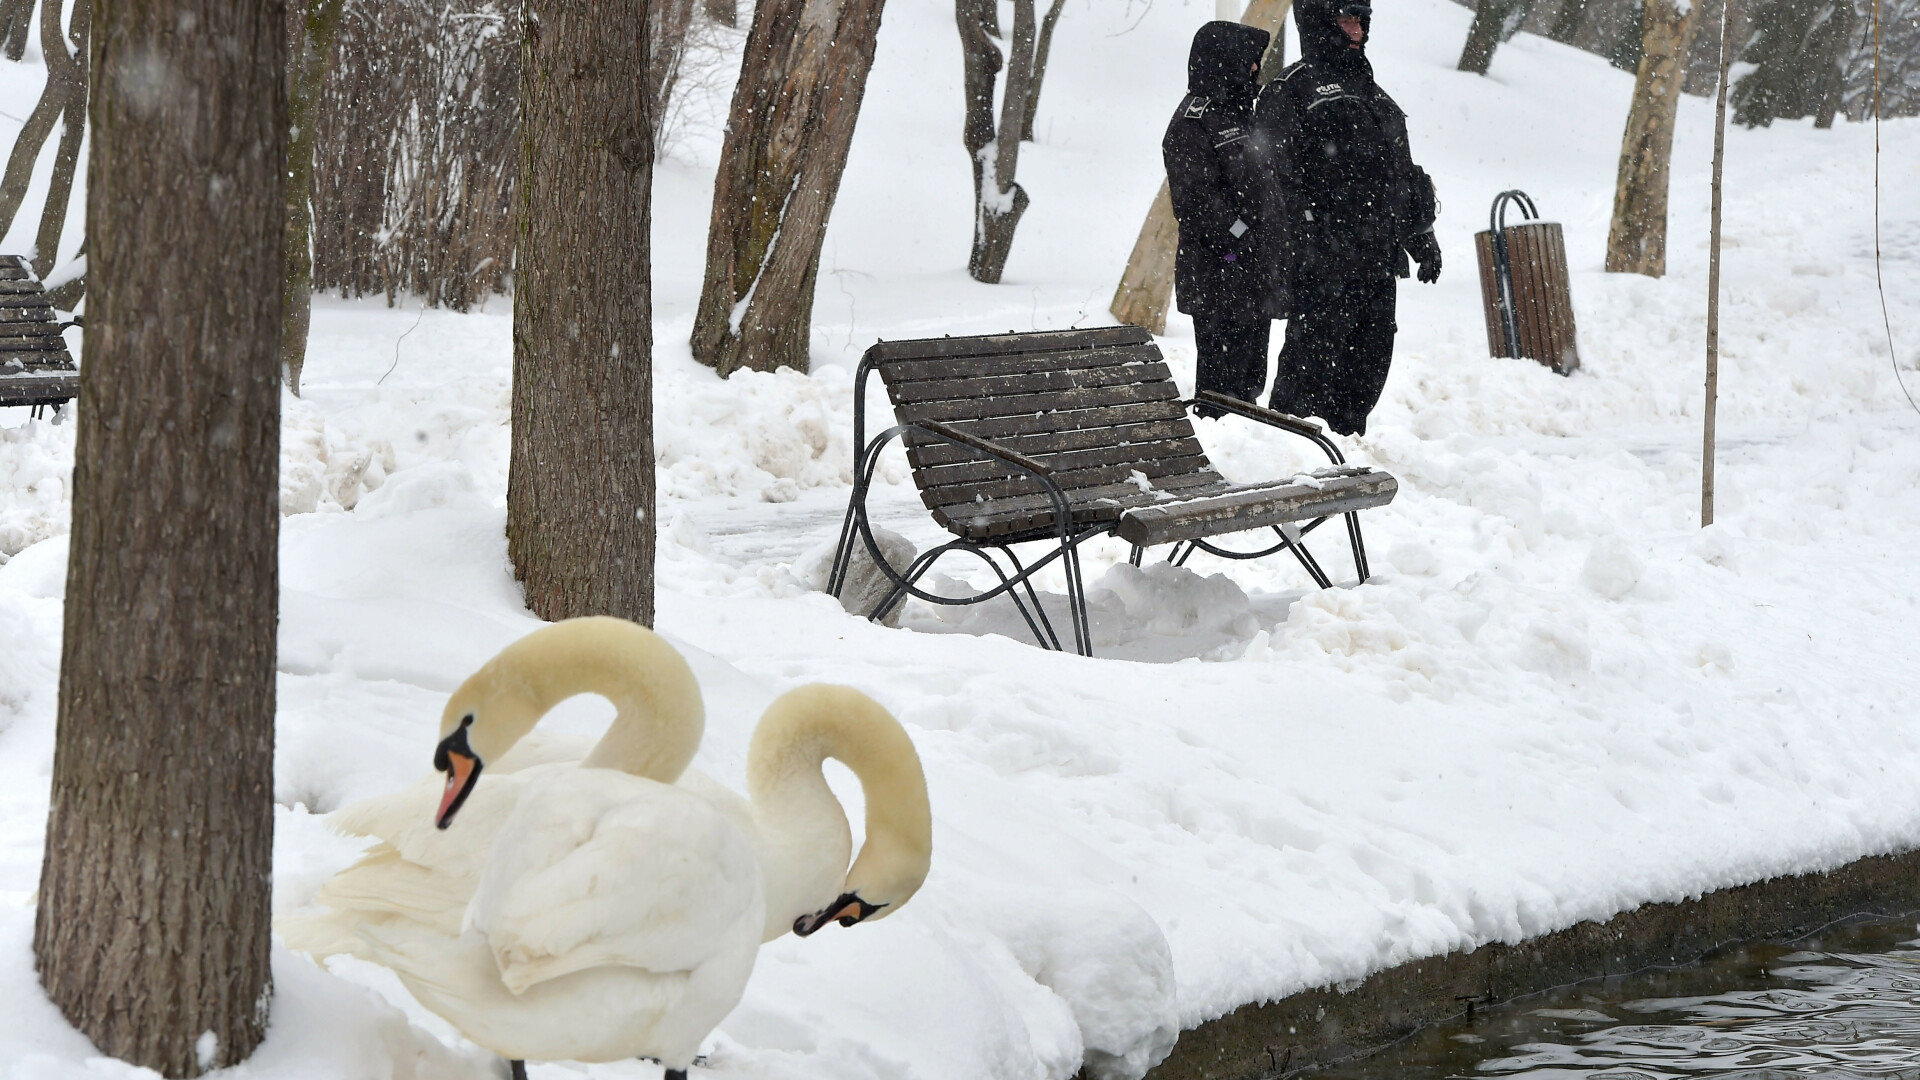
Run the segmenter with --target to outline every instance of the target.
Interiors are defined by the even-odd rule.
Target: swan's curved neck
[[[915,864],[923,876],[931,823],[923,774],[911,741],[893,717],[864,694],[843,687],[816,685],[793,690],[770,706],[754,733],[748,756],[748,781],[756,822],[767,828],[775,820],[809,823],[802,827],[817,831],[829,813],[845,835],[845,815],[824,778],[821,767],[829,756],[844,763],[860,781],[866,804],[866,838],[853,872],[847,872],[843,853],[832,877],[851,884],[863,868],[912,879]]]
[[[698,685],[682,656],[652,631],[617,618],[591,617],[565,621],[528,635],[505,649],[464,684],[447,706],[447,719],[454,722],[475,699],[493,707],[478,709],[481,723],[488,723],[487,743],[511,747],[559,702],[586,692],[606,697],[616,707],[615,721],[582,764],[587,767],[616,769],[669,784],[678,778],[694,757],[704,732],[704,711]]]

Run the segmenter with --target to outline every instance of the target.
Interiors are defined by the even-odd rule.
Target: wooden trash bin
[[[1532,358],[1565,376],[1580,367],[1562,229],[1558,223],[1540,221],[1531,199],[1517,190],[1499,194],[1490,213],[1490,229],[1475,236],[1490,355]],[[1529,220],[1513,226],[1503,224],[1507,205],[1517,205]]]

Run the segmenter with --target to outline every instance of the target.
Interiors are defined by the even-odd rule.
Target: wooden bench
[[[79,374],[61,332],[70,324],[60,322],[40,283],[34,278],[24,258],[0,254],[0,406],[31,406],[38,417],[47,405],[59,406],[79,395]]]
[[[1075,650],[1091,656],[1091,640],[1078,549],[1090,537],[1112,534],[1131,544],[1135,566],[1150,545],[1174,544],[1168,560],[1182,564],[1196,549],[1233,559],[1258,558],[1288,550],[1323,589],[1332,582],[1302,542],[1305,535],[1335,516],[1344,516],[1358,581],[1369,575],[1357,512],[1391,502],[1398,484],[1387,472],[1349,464],[1318,425],[1211,392],[1184,401],[1150,334],[1135,326],[1096,329],[881,342],[864,354],[855,379],[856,478],[827,588],[836,596],[844,589],[858,542],[895,587],[869,617],[882,618],[908,595],[936,604],[973,604],[1007,594],[1043,647],[1062,648],[1031,584],[1033,574],[1058,559],[1065,571]],[[1311,439],[1332,462],[1317,472],[1262,483],[1232,484],[1215,470],[1197,439],[1187,412],[1203,406]],[[907,568],[890,566],[872,535],[865,502],[882,449],[896,438],[903,440],[923,502],[954,540],[921,554]],[[955,598],[928,593],[915,584],[941,557],[954,550],[974,554],[993,568],[1001,584],[975,596]],[[879,372],[899,423],[868,440],[864,410],[867,378]],[[1211,539],[1251,530],[1270,530],[1277,542],[1254,552],[1219,547]],[[1052,548],[1036,562],[1024,563],[1012,548],[1041,541]]]

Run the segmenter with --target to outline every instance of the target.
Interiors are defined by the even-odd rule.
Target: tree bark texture
[[[1630,272],[1658,278],[1664,275],[1668,208],[1669,168],[1674,124],[1686,59],[1699,21],[1697,4],[1681,14],[1674,0],[1648,0],[1644,18],[1644,43],[1632,104],[1623,139],[1605,267],[1608,272]]]
[[[0,0],[0,53],[10,60],[21,61],[31,30],[31,24],[35,0]]]
[[[281,347],[282,375],[291,391],[298,397],[310,324],[313,271],[312,230],[312,183],[315,141],[321,90],[344,8],[344,0],[293,0],[289,28],[290,119],[283,302],[286,314]]]
[[[91,147],[87,211],[91,289],[73,479],[72,524],[51,806],[33,943],[40,979],[53,1003],[106,1054],[180,1078],[244,1061],[263,1038],[268,1018],[277,579],[279,379],[287,118],[282,4],[276,0],[100,0],[92,37]]]
[[[655,116],[646,66],[650,0],[608,0],[588,6],[565,0],[530,0],[523,9],[521,153],[517,220],[512,417],[507,529],[509,554],[531,610],[547,621],[598,613],[651,624],[654,611],[654,458],[652,432],[650,257],[650,193]]]
[[[808,370],[811,315],[822,242],[842,175],[873,59],[884,0],[760,0],[754,15],[733,100],[716,181],[702,291],[691,340],[693,355],[725,376],[740,368]]]
[[[1165,333],[1166,318],[1172,302],[1179,229],[1172,208],[1168,184],[1163,180],[1135,243],[1109,309],[1111,314],[1123,324],[1138,325],[1157,335]],[[1267,30],[1273,37],[1262,63],[1261,81],[1270,81],[1283,68],[1284,38],[1281,33],[1293,0],[1251,0],[1241,22]]]
[[[80,145],[83,139],[87,96],[87,69],[84,54],[88,24],[87,0],[76,0],[70,29],[78,40],[70,47],[59,29],[63,5],[54,0],[41,6],[41,43],[48,70],[46,86],[12,146],[4,174],[0,176],[0,235],[4,235],[12,225],[30,185],[33,169],[56,123],[65,123],[60,147],[56,152],[56,173],[50,195],[61,195],[59,199],[50,198],[43,211],[42,232],[47,227],[47,213],[58,203],[58,221],[63,223]],[[42,258],[37,252],[33,264],[37,275],[44,276],[56,254],[45,254],[46,269],[41,268]],[[75,56],[73,49],[83,50],[83,55]],[[59,175],[63,160],[66,174]]]
[[[1497,46],[1511,37],[1530,12],[1533,0],[1478,0],[1473,20],[1457,68],[1461,71],[1485,75]]]

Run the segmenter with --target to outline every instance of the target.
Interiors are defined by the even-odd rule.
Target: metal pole
[[[1733,50],[1730,40],[1733,0],[1724,0],[1711,188],[1710,253],[1701,505],[1701,527],[1705,527],[1713,522],[1715,479],[1715,437],[1719,347],[1719,315],[1722,191],[1722,175],[1728,82]]]

